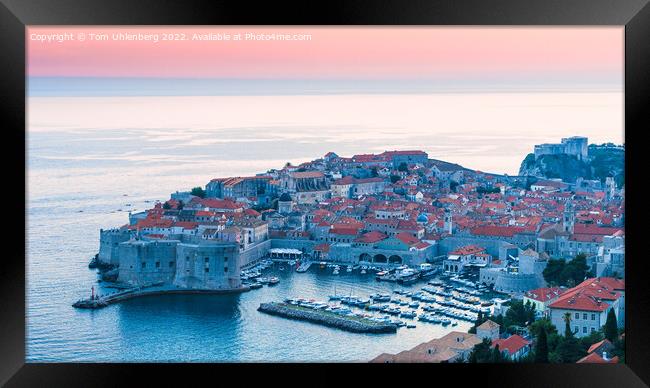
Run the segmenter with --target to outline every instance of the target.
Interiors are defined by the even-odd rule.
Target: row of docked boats
[[[405,322],[391,317],[387,315],[382,317],[378,317],[371,314],[360,312],[355,312],[348,308],[343,306],[329,305],[326,303],[317,301],[313,299],[308,300],[303,298],[286,298],[284,303],[310,309],[326,311],[332,313],[342,316],[361,318],[376,322],[392,324],[398,327],[408,326]],[[413,328],[416,326],[412,324],[408,327]]]

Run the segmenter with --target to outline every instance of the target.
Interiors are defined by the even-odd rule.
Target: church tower
[[[575,211],[574,206],[571,200],[568,200],[565,206],[563,217],[563,228],[565,232],[574,233],[575,215]]]
[[[444,231],[449,234],[453,234],[453,223],[452,214],[450,209],[445,209],[444,218]]]

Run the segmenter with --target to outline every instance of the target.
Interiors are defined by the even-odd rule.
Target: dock
[[[302,263],[301,263],[299,267],[296,270],[296,272],[302,273],[307,271],[313,263],[312,261],[306,261]]]
[[[257,311],[272,315],[292,319],[305,321],[356,333],[373,333],[377,334],[384,333],[396,333],[398,326],[391,324],[372,321],[368,319],[338,315],[330,312],[319,310],[311,310],[303,307],[291,305],[284,303],[261,303]]]
[[[95,295],[91,298],[79,300],[71,305],[74,307],[84,309],[99,309],[110,305],[116,303],[135,298],[145,296],[173,294],[220,294],[235,293],[248,291],[252,288],[243,285],[237,289],[192,289],[182,288],[171,285],[165,285],[160,282],[155,284],[145,285],[138,287],[133,287],[125,290],[104,295]]]

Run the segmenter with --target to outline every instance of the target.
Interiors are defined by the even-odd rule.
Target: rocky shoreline
[[[357,333],[373,333],[377,334],[384,333],[395,333],[397,329],[396,325],[380,323],[369,321],[367,323],[362,321],[317,310],[312,311],[297,309],[282,303],[263,303],[259,305],[258,311],[277,316],[316,323],[326,326]]]

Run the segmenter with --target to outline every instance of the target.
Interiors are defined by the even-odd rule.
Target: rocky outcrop
[[[361,333],[396,333],[397,327],[391,324],[386,324],[370,321],[364,322],[360,320],[342,316],[337,316],[332,313],[316,310],[299,309],[282,303],[263,303],[259,306],[258,311],[277,316],[299,320],[307,321],[352,332]]]
[[[610,176],[614,178],[619,188],[624,184],[624,164],[625,152],[623,147],[611,146],[610,147],[589,145],[589,160],[583,161],[572,155],[563,154],[549,155],[543,155],[537,158],[532,153],[527,155],[520,165],[519,176],[530,176],[547,179],[559,178],[568,183],[574,183],[578,177],[588,179],[599,180],[604,183],[606,178]]]

